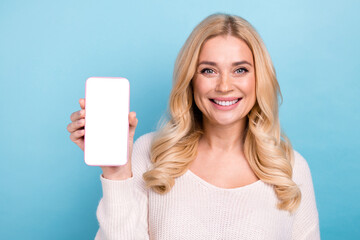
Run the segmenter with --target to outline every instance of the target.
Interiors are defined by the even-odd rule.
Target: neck
[[[210,122],[205,119],[203,121],[203,127],[204,133],[200,140],[200,144],[207,149],[211,151],[224,152],[243,151],[243,142],[245,131],[247,118],[245,117],[239,121],[229,125],[220,125],[214,124]]]

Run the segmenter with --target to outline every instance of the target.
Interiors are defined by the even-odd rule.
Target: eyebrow
[[[235,66],[243,64],[247,64],[251,66],[253,65],[247,61],[243,60],[245,61],[240,61],[232,63],[232,66]],[[205,64],[214,66],[218,65],[214,62],[208,61],[203,61],[199,63],[198,66],[202,64]]]

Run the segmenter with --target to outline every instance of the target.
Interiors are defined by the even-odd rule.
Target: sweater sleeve
[[[95,237],[95,240],[116,239],[132,240],[133,239],[149,239],[148,226],[148,190],[146,189],[142,174],[146,171],[149,166],[150,160],[149,150],[151,142],[151,137],[152,133],[148,133],[137,139],[134,144],[131,163],[133,176],[130,178],[123,180],[113,180],[105,179],[101,174],[100,178],[103,192],[103,196],[98,205],[96,214],[99,224],[99,229]]]
[[[294,163],[293,179],[298,185],[301,191],[301,202],[298,209],[296,210],[294,219],[292,235],[292,239],[297,240],[320,240],[319,218],[317,209],[315,196],[311,173],[307,162],[298,152],[294,150],[295,164]]]

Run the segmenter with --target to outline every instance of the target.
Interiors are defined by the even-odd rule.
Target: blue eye
[[[249,71],[245,68],[240,68],[235,71],[238,73],[244,73]]]
[[[207,68],[206,68],[202,70],[201,69],[201,73],[203,73],[210,74],[215,72],[211,69]]]

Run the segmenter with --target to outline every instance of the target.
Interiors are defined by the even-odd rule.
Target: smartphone
[[[130,86],[129,82],[126,78],[118,77],[91,77],[86,80],[85,87],[85,116],[84,155],[85,164],[92,166],[117,166],[126,164],[128,157],[128,144],[129,124],[128,119],[130,100]]]

